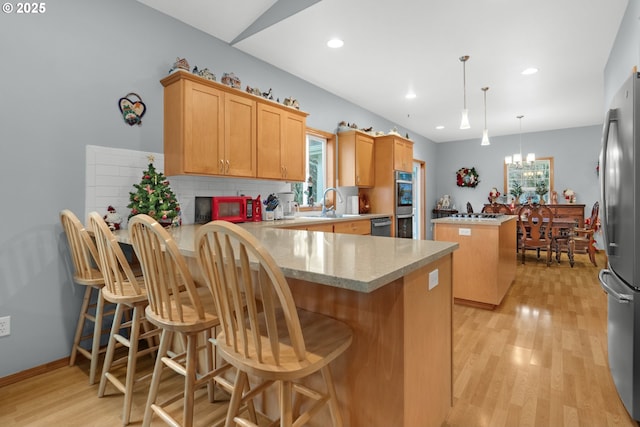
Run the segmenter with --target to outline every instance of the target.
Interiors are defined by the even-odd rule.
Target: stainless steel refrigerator
[[[630,415],[636,420],[640,420],[640,195],[640,153],[636,153],[640,146],[640,74],[634,73],[624,84],[614,97],[605,118],[600,159],[601,221],[608,265],[599,275],[601,285],[608,295],[608,350],[610,371],[620,397]]]

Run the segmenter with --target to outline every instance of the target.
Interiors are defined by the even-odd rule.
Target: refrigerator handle
[[[599,273],[599,279],[601,286],[607,294],[615,298],[617,302],[625,304],[633,301],[633,295],[626,294],[622,294],[614,290],[606,283],[605,276],[609,275],[612,276],[611,271],[607,269],[602,269]]]
[[[608,256],[609,254],[608,246],[610,243],[607,229],[608,219],[608,207],[606,193],[605,179],[607,168],[607,152],[609,140],[609,133],[612,122],[617,122],[617,109],[609,109],[606,113],[603,131],[602,142],[602,150],[600,154],[600,186],[602,202],[602,223],[604,226],[602,227],[603,237],[605,244],[605,250]]]

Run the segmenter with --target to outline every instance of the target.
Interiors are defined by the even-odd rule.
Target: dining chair
[[[65,209],[60,212],[60,220],[66,235],[74,268],[73,280],[76,284],[86,287],[76,329],[69,364],[74,366],[78,352],[90,360],[89,377],[89,385],[94,384],[100,354],[105,350],[100,346],[102,334],[108,335],[108,330],[102,331],[103,316],[113,314],[113,310],[105,313],[105,306],[102,291],[104,284],[104,278],[98,267],[98,253],[94,242],[85,227],[72,211]],[[83,335],[86,322],[93,322],[92,334]],[[91,339],[91,346],[88,350],[81,344]]]
[[[469,202],[467,202],[466,207],[467,213],[471,213],[475,212],[473,210],[472,204]]]
[[[210,339],[212,329],[219,325],[212,294],[208,287],[197,287],[186,262],[170,234],[154,219],[148,215],[140,214],[131,218],[129,225],[129,234],[134,249],[143,269],[149,304],[146,308],[146,319],[162,330],[161,338],[145,409],[143,426],[149,426],[155,412],[169,425],[189,427],[193,426],[195,394],[198,389],[206,385],[208,387],[209,401],[213,401],[213,381],[232,366],[227,364],[220,368],[214,369],[214,356]],[[165,366],[184,377],[184,383],[180,391],[158,403],[158,393],[163,370]],[[183,400],[182,422],[178,421],[167,408],[168,404]],[[171,351],[175,334],[179,335],[184,348],[177,353]],[[231,394],[234,388],[220,377],[219,383]],[[198,355],[204,350],[204,365],[198,373]],[[199,343],[199,337],[203,337]]]
[[[599,203],[597,200],[592,207],[591,214],[585,227],[577,227],[572,230],[573,249],[573,253],[588,254],[589,259],[594,266],[597,266],[595,255],[596,250],[595,245],[595,239],[594,235],[598,227]]]
[[[322,407],[328,405],[334,426],[342,426],[342,420],[329,364],[347,350],[352,341],[352,329],[345,324],[330,317],[296,308],[286,278],[266,248],[252,235],[238,225],[222,221],[214,221],[200,227],[196,233],[196,255],[207,284],[212,290],[221,325],[215,343],[221,357],[237,368],[236,385],[231,397],[225,425],[230,427],[235,422],[247,427],[253,424],[245,418],[240,408],[242,404],[254,398],[271,385],[279,387],[279,426],[302,425]],[[298,381],[318,373],[322,376],[325,390],[314,390]],[[299,413],[302,406],[299,398],[293,406],[294,394],[316,400]],[[253,387],[246,392],[250,374]]]
[[[482,213],[499,213],[503,214],[512,215],[513,214],[511,209],[508,205],[500,203],[493,203],[489,205],[485,205],[482,210]]]
[[[521,253],[521,263],[525,264],[525,253],[527,249],[536,249],[538,258],[540,257],[540,250],[544,249],[546,253],[548,267],[551,263],[553,236],[553,222],[554,216],[552,210],[543,205],[536,205],[528,204],[522,206],[518,211],[517,215],[520,234],[519,246]]]
[[[106,352],[98,393],[98,397],[104,397],[108,380],[124,395],[122,419],[124,425],[129,424],[133,399],[133,389],[135,384],[146,379],[149,375],[140,375],[136,377],[136,369],[137,359],[145,355],[153,355],[158,348],[156,340],[161,331],[151,326],[144,316],[144,310],[148,303],[147,294],[142,277],[136,277],[120,245],[104,220],[96,211],[89,214],[90,226],[94,233],[101,268],[105,281],[103,296],[106,301],[117,304]],[[116,346],[128,347],[127,354],[114,360]],[[126,366],[124,383],[118,374],[117,368],[122,365]],[[124,319],[125,311],[130,311],[130,320]],[[146,348],[140,348],[139,343],[144,340],[147,344]]]

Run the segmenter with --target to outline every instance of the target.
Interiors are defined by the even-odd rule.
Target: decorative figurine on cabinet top
[[[205,68],[201,70],[198,70],[197,66],[194,66],[193,70],[193,74],[211,81],[217,81],[215,74],[211,72],[208,68]]]
[[[222,77],[221,80],[222,83],[236,89],[240,89],[241,87],[241,81],[233,72],[229,73],[225,72]]]
[[[292,97],[288,97],[284,99],[283,105],[298,109],[299,109],[299,105],[298,100]]]
[[[169,74],[181,69],[184,70],[189,71],[190,67],[188,62],[185,58],[181,58],[177,57],[176,60],[173,65],[169,72]]]

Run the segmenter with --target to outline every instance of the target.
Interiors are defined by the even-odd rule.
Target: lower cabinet
[[[369,219],[364,220],[328,222],[325,220],[320,224],[309,224],[287,227],[286,228],[291,229],[313,231],[318,231],[336,233],[347,234],[370,235],[371,223]]]
[[[339,222],[334,224],[334,233],[353,234],[365,235],[369,235],[371,230],[371,224],[370,220],[358,220],[360,221],[343,222]]]

